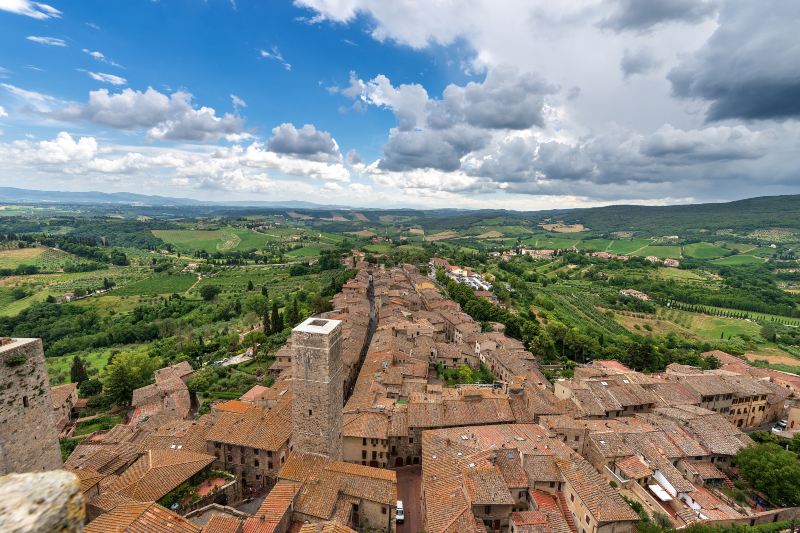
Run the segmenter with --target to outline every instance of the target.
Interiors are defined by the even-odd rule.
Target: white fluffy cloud
[[[8,117],[8,113],[7,112],[3,106],[0,106],[0,118],[3,118]]]
[[[100,125],[129,130],[146,129],[148,138],[155,139],[206,141],[219,139],[231,134],[241,134],[243,129],[243,119],[239,116],[228,112],[219,117],[213,108],[204,106],[197,108],[192,103],[193,95],[184,91],[177,91],[168,96],[152,88],[143,91],[125,89],[118,93],[110,93],[106,88],[89,92],[89,101],[85,104],[72,104],[50,114],[54,118],[71,121],[85,120]]]
[[[96,50],[92,50],[85,48],[81,50],[94,59],[101,62],[106,63],[115,67],[122,68],[122,66],[114,61],[105,56],[102,52]]]
[[[128,82],[125,78],[112,74],[87,71],[87,74],[93,79],[100,82],[109,84],[117,86],[124,85]]]
[[[33,42],[40,44],[49,46],[62,47],[66,47],[67,45],[66,41],[62,39],[53,37],[41,36],[27,36],[26,39]]]
[[[34,2],[29,0],[0,0],[0,10],[22,15],[41,20],[52,18],[59,18],[62,13],[57,9],[45,3]]]
[[[146,147],[132,147],[109,144],[100,145],[95,137],[87,136],[77,137],[62,131],[52,140],[21,140],[0,145],[0,166],[10,172],[26,172],[77,175],[104,175],[110,178],[115,175],[158,175],[195,188],[214,188],[230,191],[264,191],[267,183],[277,188],[288,176],[343,183],[350,181],[350,173],[343,164],[310,160],[271,151],[258,141],[245,146],[217,147],[187,146],[176,148]]]
[[[317,130],[313,125],[307,124],[298,130],[292,123],[285,123],[272,129],[272,136],[267,143],[268,149],[275,153],[296,156],[306,160],[325,162],[341,162],[342,158],[338,145],[329,132]]]

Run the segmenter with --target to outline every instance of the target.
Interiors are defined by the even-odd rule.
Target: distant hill
[[[800,229],[800,195],[787,195],[783,196],[760,197],[724,203],[714,203],[667,206],[649,206],[619,205],[595,208],[554,211],[549,215],[569,223],[581,223],[594,230],[601,231],[640,231],[663,235],[669,233],[681,234],[686,231],[733,229],[741,230],[775,227]]]
[[[342,206],[327,206],[304,201],[240,201],[218,202],[207,201],[185,198],[148,195],[124,192],[108,193],[96,191],[77,192],[34,190],[9,187],[0,187],[0,203],[40,203],[63,204],[109,204],[163,206],[185,206],[220,205],[266,207],[310,209],[331,208],[343,209]]]
[[[475,210],[453,208],[423,209],[403,209],[357,208],[371,219],[394,217],[407,223],[413,220],[428,231],[467,228],[490,218],[502,219],[506,224],[550,220],[573,224],[582,224],[595,233],[627,231],[650,235],[695,235],[727,229],[743,232],[766,228],[787,228],[800,230],[800,194],[783,196],[760,197],[730,202],[664,206],[617,205],[605,207],[524,212],[495,209]],[[73,204],[111,206],[142,206],[160,210],[190,209],[196,215],[201,211],[232,215],[256,214],[261,209],[294,210],[319,218],[330,217],[332,211],[352,210],[356,208],[337,205],[324,205],[303,201],[210,201],[123,192],[109,193],[94,191],[76,192],[32,190],[0,186],[0,203],[43,204]],[[347,224],[359,226],[359,222],[351,221]]]

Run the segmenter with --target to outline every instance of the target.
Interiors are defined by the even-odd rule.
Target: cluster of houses
[[[645,375],[612,360],[576,367],[573,379],[549,382],[534,356],[522,343],[498,330],[487,332],[413,265],[387,269],[358,262],[359,273],[332,300],[334,310],[304,321],[276,356],[273,387],[255,386],[239,398],[214,404],[210,412],[198,417],[192,397],[184,394],[191,368],[186,362],[156,371],[155,383],[135,392],[133,409],[126,423],[92,435],[75,448],[63,465],[77,476],[87,504],[87,531],[284,532],[396,531],[399,468],[411,465],[420,487],[418,500],[404,502],[410,529],[432,533],[539,532],[634,532],[640,517],[627,502],[636,501],[651,514],[662,514],[676,529],[698,522],[713,524],[757,524],[798,515],[798,509],[761,509],[734,501],[721,489],[731,486],[730,470],[735,453],[752,442],[745,432],[783,418],[800,388],[800,377],[753,368],[727,353],[714,352],[722,367],[712,371],[672,364],[663,373]],[[457,368],[486,366],[496,378],[493,384],[446,387],[437,378],[435,367]],[[264,497],[256,509],[245,510],[238,504],[252,497]]]
[[[483,276],[483,274],[450,264],[446,259],[434,257],[429,261],[429,278],[435,279],[437,269],[442,269],[447,277],[455,281],[471,288],[476,296],[487,299],[493,303],[497,304],[498,300],[496,296],[492,291],[493,284]]]

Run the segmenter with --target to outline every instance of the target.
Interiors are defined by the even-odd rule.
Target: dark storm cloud
[[[391,130],[388,142],[384,147],[384,155],[380,162],[380,169],[392,171],[404,171],[416,169],[429,168],[445,171],[454,171],[459,169],[461,165],[461,157],[486,145],[489,140],[489,134],[479,129],[464,125],[460,125],[443,130],[419,130],[403,131],[395,128]]]
[[[544,95],[554,93],[558,88],[534,73],[520,73],[517,69],[510,67],[497,67],[489,71],[486,78],[482,83],[470,82],[463,87],[451,84],[445,89],[442,101],[436,102],[428,122],[431,126],[440,128],[461,122],[465,122],[475,127],[487,129],[527,129],[534,126],[542,127],[544,123],[543,113]]]
[[[669,73],[673,93],[679,97],[703,99],[711,103],[706,116],[708,121],[731,119],[758,120],[800,118],[800,59],[800,2],[779,0],[745,1],[739,0],[725,4],[720,14],[719,27],[701,49]]]
[[[292,123],[285,123],[272,129],[273,136],[269,139],[267,146],[272,152],[291,155],[310,160],[325,162],[336,162],[341,158],[337,144],[329,132],[317,130],[313,125],[307,124],[298,130]]]
[[[613,5],[613,11],[611,15],[601,21],[599,26],[617,31],[632,31],[645,32],[662,23],[675,22],[694,24],[698,23],[714,15],[717,10],[717,2],[704,0],[613,0],[608,3]]]
[[[655,69],[660,63],[658,59],[650,49],[646,48],[641,48],[637,50],[631,50],[626,48],[623,53],[620,65],[624,77],[628,78],[634,75],[643,75]]]

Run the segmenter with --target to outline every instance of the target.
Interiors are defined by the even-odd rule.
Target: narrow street
[[[422,500],[421,491],[421,465],[413,465],[396,469],[398,500],[403,501],[405,512],[405,521],[401,524],[397,524],[397,533],[418,533],[423,531]]]

